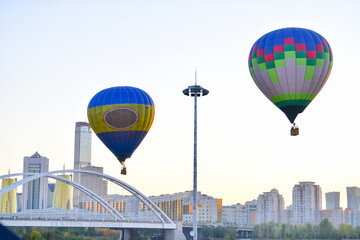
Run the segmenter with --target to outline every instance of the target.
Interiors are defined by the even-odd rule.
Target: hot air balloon
[[[148,132],[153,122],[155,113],[155,107],[152,99],[146,92],[138,88],[125,86],[113,87],[105,89],[99,92],[90,100],[87,112],[90,125],[98,137],[117,158],[122,165],[121,174],[126,175],[126,168],[124,163],[126,159],[131,157],[133,153],[142,141]]]
[[[302,28],[283,28],[267,33],[257,40],[251,49],[248,62],[250,72],[253,79],[256,84],[267,98],[286,114],[287,117],[292,124],[291,135],[298,135],[299,130],[294,121],[298,114],[302,113],[323,87],[328,78],[332,68],[333,58],[332,51],[329,44],[325,38],[314,31]]]

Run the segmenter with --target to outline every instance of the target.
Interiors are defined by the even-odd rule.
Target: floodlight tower
[[[193,240],[197,240],[197,97],[206,96],[209,92],[207,89],[203,88],[199,85],[197,85],[197,73],[195,70],[195,85],[191,86],[190,86],[184,90],[183,91],[184,95],[194,97],[194,163],[193,184]]]

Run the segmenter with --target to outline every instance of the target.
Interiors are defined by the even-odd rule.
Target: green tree
[[[315,236],[314,228],[314,224],[310,223],[306,223],[304,229],[305,235],[302,237],[309,239],[313,239]]]
[[[40,232],[36,231],[32,231],[34,232],[31,234],[30,240],[43,240],[42,236],[41,236]]]
[[[55,235],[54,233],[54,239],[56,240],[60,240],[64,239],[64,232],[58,229],[55,229],[54,231]]]
[[[225,237],[225,233],[226,231],[224,227],[220,226],[216,227],[214,230],[213,237],[218,238],[223,238]]]
[[[95,228],[88,228],[86,234],[87,232],[87,236],[97,236],[97,230],[96,232]]]
[[[261,238],[263,237],[263,233],[262,230],[261,225],[257,224],[258,225],[255,225],[253,229],[253,233],[255,237]]]
[[[322,220],[319,225],[319,233],[318,237],[322,239],[329,239],[333,236],[334,232],[334,229],[332,223],[326,218]]]
[[[206,226],[201,229],[201,233],[204,238],[209,238],[213,236],[213,228]]]
[[[281,238],[285,238],[286,226],[286,224],[281,224],[280,236]]]
[[[225,229],[225,237],[228,237],[229,239],[230,240],[235,240],[237,237],[237,232],[235,228],[233,227],[228,227],[226,228]]]
[[[357,226],[355,230],[356,236],[355,238],[358,239],[360,238],[360,226]]]
[[[350,232],[347,224],[340,224],[338,228],[339,237],[344,238],[349,238]]]
[[[286,227],[285,237],[291,239],[294,237],[295,233],[294,229],[294,225],[290,225],[289,223],[287,229]]]

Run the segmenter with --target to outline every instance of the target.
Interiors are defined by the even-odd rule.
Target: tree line
[[[200,230],[202,239],[210,239],[215,238],[220,239],[231,240],[235,240],[238,236],[237,232],[235,227],[225,227],[221,226],[213,227],[205,226]]]
[[[340,224],[336,229],[328,219],[323,219],[320,224],[316,225],[312,223],[307,223],[303,225],[293,225],[285,223],[281,224],[275,223],[273,222],[255,225],[253,229],[253,237],[257,238],[278,239],[327,239],[360,239],[360,226],[354,227],[348,224]]]
[[[20,237],[25,240],[90,240],[94,239],[111,240],[117,240],[119,236],[119,231],[117,230],[102,228],[81,228],[59,227],[52,228],[44,227],[8,227],[8,229]]]

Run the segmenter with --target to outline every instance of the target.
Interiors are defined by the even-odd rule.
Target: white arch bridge
[[[66,183],[84,193],[89,197],[101,205],[109,213],[89,212],[81,209],[63,210],[51,208],[38,210],[27,210],[16,213],[0,213],[0,223],[6,226],[32,226],[55,227],[89,227],[110,228],[123,229],[121,239],[130,239],[131,230],[138,229],[156,229],[164,231],[164,239],[185,239],[181,231],[177,230],[177,225],[155,204],[141,192],[124,182],[111,176],[101,173],[85,170],[60,170],[41,173],[17,173],[0,176],[1,179],[19,176],[24,176],[24,178],[0,190],[0,196],[22,185],[41,178],[51,178]],[[96,194],[89,189],[73,181],[72,181],[56,175],[65,173],[72,173],[87,174],[99,177],[115,184],[126,190],[139,200],[143,204],[147,207],[145,211],[141,211],[136,214],[129,212],[120,212],[107,202],[103,197]]]

